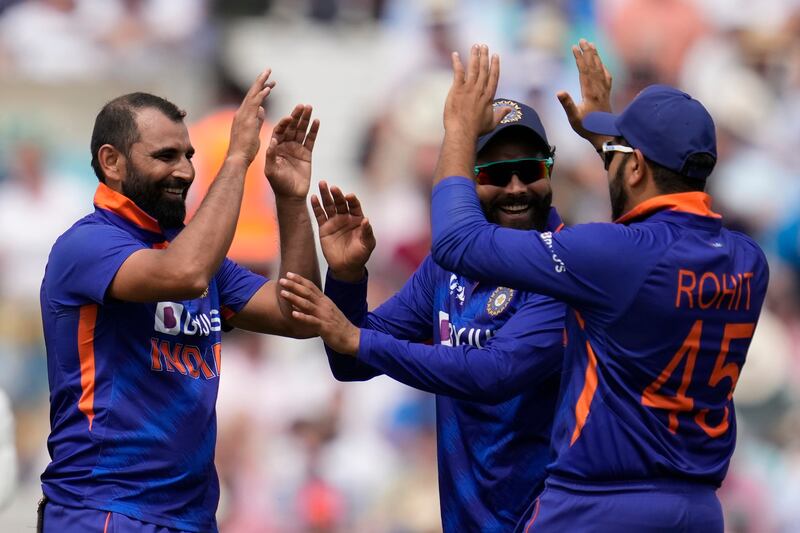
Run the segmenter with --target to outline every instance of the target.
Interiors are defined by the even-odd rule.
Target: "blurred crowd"
[[[735,396],[739,439],[728,477],[720,492],[729,532],[797,532],[800,519],[800,126],[800,0],[501,0],[23,0],[0,0],[0,335],[0,531],[19,531],[33,527],[40,474],[47,462],[48,386],[37,294],[51,244],[75,219],[90,211],[95,180],[90,167],[89,141],[94,114],[110,97],[135,90],[152,90],[187,108],[198,176],[189,202],[196,206],[224,154],[232,111],[244,86],[264,64],[273,67],[278,86],[268,105],[268,122],[276,120],[298,100],[313,104],[322,124],[312,175],[359,194],[379,241],[370,263],[370,303],[374,308],[401,286],[429,250],[429,187],[442,135],[441,111],[450,80],[450,52],[484,41],[503,58],[498,96],[524,101],[538,110],[557,152],[553,177],[554,203],[568,224],[609,219],[607,179],[595,151],[572,132],[554,94],[563,88],[580,97],[570,45],[583,36],[596,43],[614,78],[614,109],[619,110],[642,88],[656,81],[676,85],[706,104],[716,122],[720,160],[708,183],[724,222],[755,237],[768,254],[772,274],[768,298]],[[431,532],[440,530],[432,398],[382,377],[363,384],[340,384],[333,381],[319,340],[296,341],[232,332],[224,339],[225,372],[220,384],[217,462],[223,492],[218,516],[223,533],[298,532]],[[277,234],[270,192],[257,161],[249,173],[245,203],[231,256],[257,271],[275,273]]]

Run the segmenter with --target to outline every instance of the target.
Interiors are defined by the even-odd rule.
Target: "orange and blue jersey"
[[[764,253],[748,236],[723,228],[721,217],[712,211],[710,197],[700,192],[661,195],[644,202],[614,223],[598,223],[573,226],[558,233],[510,230],[487,223],[481,210],[472,180],[451,176],[437,185],[432,195],[433,257],[443,266],[478,280],[491,280],[516,289],[533,291],[556,298],[571,307],[567,313],[567,341],[561,397],[554,424],[553,441],[557,457],[547,471],[561,485],[663,479],[718,486],[725,476],[735,444],[736,428],[733,395],[765,296],[769,272]]]
[[[367,312],[367,283],[344,283],[328,275],[325,292],[362,331],[357,358],[327,350],[334,377],[343,381],[366,380],[382,373],[415,388],[436,394],[437,447],[442,521],[444,531],[470,531],[503,532],[512,530],[542,486],[546,466],[551,460],[550,436],[561,373],[565,305],[543,295],[507,288],[490,282],[479,283],[441,268],[428,256],[400,291],[372,312]],[[547,226],[553,229],[562,226],[556,212],[552,209]]]
[[[136,303],[114,300],[106,292],[120,266],[133,253],[141,249],[166,247],[179,231],[161,231],[157,222],[122,195],[100,183],[94,199],[96,210],[72,226],[52,247],[41,290],[41,304],[47,353],[51,403],[48,448],[52,459],[42,476],[43,493],[53,502],[62,506],[115,512],[140,521],[186,531],[216,531],[215,514],[220,493],[214,465],[216,430],[215,406],[221,367],[221,334],[225,320],[240,310],[267,280],[226,259],[200,299],[171,302]]]

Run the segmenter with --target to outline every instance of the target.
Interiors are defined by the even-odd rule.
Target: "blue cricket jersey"
[[[362,328],[358,358],[336,353],[326,347],[333,375],[341,381],[364,380],[383,373],[407,385],[436,394],[437,438],[440,500],[444,531],[510,532],[542,487],[546,466],[551,460],[550,439],[563,355],[564,305],[548,297],[486,283],[478,283],[440,268],[429,255],[400,291],[373,312],[367,313],[366,281],[354,284],[340,282],[329,275],[324,289],[350,319]],[[551,210],[548,227],[555,229],[562,225],[555,210]]]
[[[453,176],[439,183],[433,192],[433,257],[444,266],[479,280],[493,280],[508,286],[549,295],[570,305],[567,320],[568,343],[565,355],[561,398],[552,435],[557,458],[548,471],[560,480],[587,481],[612,481],[678,478],[718,486],[724,477],[735,445],[735,416],[732,396],[760,313],[768,282],[768,266],[763,252],[748,236],[722,228],[721,217],[711,211],[710,196],[700,192],[658,196],[642,203],[616,222],[579,225],[554,234],[506,229],[487,223],[480,207],[472,180]]]
[[[188,531],[216,531],[215,514],[220,493],[214,463],[216,431],[215,407],[221,359],[220,337],[224,319],[239,311],[266,280],[226,259],[202,298],[177,302],[132,303],[112,299],[105,294],[118,269],[131,254],[144,248],[164,248],[178,231],[162,233],[157,223],[127,198],[100,183],[94,199],[96,211],[75,223],[52,247],[41,290],[41,304],[48,363],[51,433],[47,443],[52,460],[41,477],[44,495],[63,506],[110,511],[155,524]]]

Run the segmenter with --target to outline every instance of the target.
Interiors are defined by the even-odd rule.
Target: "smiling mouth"
[[[517,204],[502,206],[498,206],[498,209],[503,212],[510,215],[514,215],[526,213],[528,211],[533,207],[527,203],[525,204]]]
[[[182,188],[168,188],[166,187],[162,189],[165,193],[169,195],[182,197],[186,189]]]

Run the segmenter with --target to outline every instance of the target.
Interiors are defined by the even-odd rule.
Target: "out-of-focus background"
[[[441,109],[450,82],[449,51],[466,52],[471,42],[485,42],[503,58],[499,96],[523,100],[538,109],[558,156],[553,176],[554,200],[568,224],[609,219],[607,180],[594,150],[572,133],[554,94],[562,88],[580,97],[570,45],[582,36],[596,42],[614,77],[614,106],[619,111],[643,86],[660,81],[683,87],[707,106],[717,122],[719,162],[708,184],[726,223],[755,237],[768,253],[772,272],[769,296],[737,392],[739,442],[728,477],[720,492],[730,532],[800,531],[800,115],[800,0],[504,0],[0,0],[0,393],[0,467],[0,531],[33,531],[40,474],[47,463],[48,383],[38,304],[39,285],[51,244],[76,218],[90,211],[96,180],[90,168],[89,142],[94,116],[107,99],[139,89],[165,96],[187,110],[198,174],[191,201],[195,206],[224,154],[231,114],[244,89],[263,66],[271,66],[278,84],[268,103],[268,123],[273,123],[297,102],[313,104],[322,125],[314,156],[314,182],[324,179],[359,194],[379,240],[370,263],[370,302],[374,307],[399,288],[429,250],[429,189],[442,132]],[[233,332],[224,342],[225,369],[218,404],[219,429],[217,459],[222,488],[218,517],[223,533],[298,532],[435,532],[439,527],[432,397],[382,378],[361,384],[338,384],[330,377],[321,344]],[[251,175],[232,257],[258,270],[275,272],[276,231],[269,189],[256,162]]]

